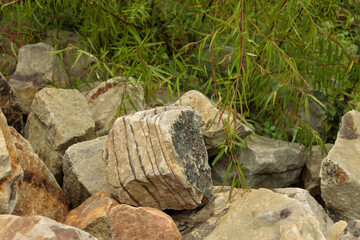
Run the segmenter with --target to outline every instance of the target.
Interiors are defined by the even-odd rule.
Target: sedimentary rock
[[[45,43],[38,43],[34,44],[29,44],[20,48],[18,55],[18,62],[15,73],[11,77],[9,81],[10,85],[14,88],[19,98],[18,104],[28,113],[31,113],[30,107],[36,93],[38,91],[45,85],[60,85],[64,86],[67,79],[67,75],[61,67],[59,57],[49,52],[55,50],[51,46]]]
[[[68,209],[69,201],[62,190],[59,186],[54,177],[46,167],[43,162],[33,150],[29,142],[20,135],[14,128],[10,128],[12,139],[15,145],[18,162],[24,172],[24,177],[19,188],[18,195],[19,195],[17,203],[12,214],[22,216],[41,215],[57,221],[62,221],[67,213]]]
[[[7,124],[6,119],[1,110],[0,111],[0,214],[11,214],[17,202],[18,198],[18,190],[20,182],[23,177],[23,171],[18,163],[15,146],[12,140],[10,131]]]
[[[23,240],[30,239],[63,240],[75,239],[88,240],[95,240],[96,238],[85,232],[79,229],[59,223],[55,221],[45,217],[41,216],[36,216],[20,217],[12,215],[0,215],[0,239]]]
[[[181,236],[172,218],[163,212],[159,210],[147,207],[133,207],[125,204],[121,204],[114,207],[110,210],[110,223],[112,235],[112,240],[123,240],[132,239],[153,240],[155,239],[160,240],[166,240],[170,239],[175,240],[181,240]]]
[[[108,180],[120,201],[127,204],[138,206],[147,206],[162,209],[193,209],[208,202],[212,197],[212,183],[205,145],[200,131],[201,117],[190,107],[163,107],[145,111],[118,118],[115,122],[104,144],[103,158],[106,164],[106,172]]]
[[[80,229],[85,231],[89,233],[93,236],[103,240],[112,240],[109,220],[110,210],[115,206],[119,204],[116,200],[113,199],[110,193],[102,192],[98,192],[89,198],[78,207],[69,212],[65,219],[63,223]],[[125,216],[121,216],[121,218]],[[116,219],[113,220],[116,221]]]
[[[145,110],[144,93],[141,84],[137,83],[134,78],[117,77],[108,80],[92,90],[86,96],[91,114],[95,122],[97,136],[101,136],[107,134],[112,126],[116,118],[125,115],[138,111]]]
[[[103,143],[108,136],[104,136],[95,139],[75,144],[69,147],[65,153],[63,160],[63,174],[64,172],[63,188],[65,193],[71,201],[71,206],[74,208],[78,206],[88,198],[97,192],[102,191],[113,192],[107,181],[105,171],[105,164],[102,158]]]
[[[31,144],[35,151],[44,162],[48,168],[54,175],[58,182],[62,183],[62,156],[67,148],[74,143],[94,138],[94,129],[95,125],[90,115],[85,97],[81,93],[76,90],[66,89],[44,88],[36,94],[32,106],[32,111],[28,118],[24,131],[25,137]]]
[[[339,215],[345,220],[360,219],[360,208],[353,206],[358,206],[360,197],[360,171],[359,167],[360,159],[360,113],[356,111],[350,111],[343,116],[340,130],[339,130],[335,144],[326,157],[322,162],[320,174],[321,180],[321,195],[326,204],[327,208],[331,209]]]

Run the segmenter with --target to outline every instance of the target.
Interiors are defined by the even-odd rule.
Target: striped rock
[[[103,158],[105,162],[108,181],[115,191],[120,202],[137,206],[146,206],[161,209],[193,209],[208,202],[213,197],[211,174],[205,145],[200,131],[201,117],[190,107],[173,106],[169,107],[162,107],[144,111],[118,118],[115,122],[104,144]]]

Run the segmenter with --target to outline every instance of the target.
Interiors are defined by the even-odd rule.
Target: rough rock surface
[[[208,98],[201,93],[195,90],[192,90],[185,93],[178,101],[173,104],[175,106],[190,106],[202,116],[203,120],[201,127],[207,149],[213,148],[215,146],[220,143],[225,139],[224,130],[224,126],[223,121],[227,121],[228,115],[226,112],[221,116],[221,112],[214,106]],[[237,133],[239,137],[244,138],[254,132],[251,129],[237,120]],[[231,122],[232,127],[234,123],[232,118],[230,118]],[[220,115],[222,118],[219,124]]]
[[[69,212],[65,219],[63,223],[83,230],[100,239],[107,240],[111,240],[111,231],[110,227],[109,218],[111,208],[119,204],[116,200],[113,199],[110,193],[102,192],[98,192],[92,196],[83,203],[78,207]]]
[[[54,177],[46,167],[40,158],[34,152],[29,142],[20,135],[14,128],[10,128],[13,142],[15,144],[18,163],[24,171],[24,177],[19,188],[18,195],[19,195],[17,203],[12,214],[22,216],[41,215],[52,219],[61,222],[64,218],[68,211],[69,201],[62,190],[59,186]]]
[[[20,217],[12,215],[0,215],[0,239],[23,240],[29,239],[44,240],[61,240],[78,239],[84,240],[88,239],[91,240],[95,240],[96,238],[85,232],[79,229],[59,223],[55,221],[45,217],[41,216],[36,216]]]
[[[86,96],[91,114],[95,122],[97,136],[101,136],[108,133],[114,122],[117,117],[129,114],[134,112],[143,110],[145,109],[144,92],[141,84],[137,83],[134,78],[127,79],[123,77],[117,77],[108,80],[102,83],[91,91]]]
[[[11,214],[16,204],[18,197],[18,191],[20,182],[23,177],[23,173],[22,169],[18,163],[16,152],[15,144],[12,140],[11,133],[7,124],[5,117],[0,108],[0,214]]]
[[[63,160],[63,174],[64,172],[63,188],[66,195],[70,199],[71,205],[74,208],[78,206],[92,195],[98,192],[103,191],[112,192],[112,189],[107,181],[105,171],[105,164],[102,159],[103,144],[107,136],[103,136],[95,139],[74,144],[66,150]]]
[[[321,195],[326,204],[327,208],[332,210],[339,215],[344,220],[360,219],[360,208],[353,206],[358,206],[360,197],[360,170],[359,166],[360,162],[360,113],[356,111],[350,111],[343,116],[340,130],[339,130],[335,144],[328,154],[328,155],[322,162],[320,174],[321,180]]]
[[[162,240],[181,240],[181,236],[172,218],[160,210],[147,207],[133,207],[125,204],[121,204],[114,207],[110,210],[110,223],[112,234],[112,239],[115,240],[140,239],[143,240],[155,240],[153,239]]]
[[[320,229],[319,223],[314,215],[296,199],[290,198],[282,194],[276,193],[266,189],[257,189],[245,194],[239,199],[232,204],[228,212],[221,219],[217,227],[204,239],[207,240],[258,239],[310,239],[325,240],[324,235]]]
[[[190,107],[172,106],[152,109],[121,117],[116,120],[104,144],[103,158],[106,164],[106,172],[108,179],[118,198],[123,203],[138,206],[147,206],[162,209],[192,209],[207,203],[212,197],[212,183],[210,169],[208,164],[206,148],[200,131],[201,117]]]
[[[339,240],[343,232],[347,225],[347,223],[346,222],[341,220],[337,222],[329,228],[326,235],[326,239],[329,240]]]
[[[306,162],[302,172],[302,181],[304,185],[304,188],[309,191],[309,193],[313,196],[320,195],[320,172],[321,164],[322,160],[326,157],[326,154],[322,152],[321,146],[317,145],[312,147],[311,156],[309,151],[305,149],[305,154],[301,156],[304,157]],[[328,152],[329,152],[333,145],[334,144],[325,144],[325,146]]]
[[[63,86],[68,78],[66,72],[61,67],[59,57],[47,51],[55,51],[51,46],[45,43],[38,43],[34,44],[29,44],[20,48],[18,55],[18,62],[16,70],[9,80],[10,85],[14,88],[20,99],[19,104],[27,113],[31,113],[30,107],[36,92],[44,85],[55,84],[55,85],[59,84]]]
[[[248,148],[239,149],[235,154],[237,160],[249,170],[243,171],[249,188],[258,188],[262,187],[267,188],[273,188],[286,187],[296,182],[300,175],[305,162],[305,158],[301,157],[301,153],[302,147],[298,144],[291,144],[286,142],[268,138],[254,136],[246,139]],[[226,175],[228,164],[231,159],[225,155],[212,167],[212,177],[215,185],[222,185]],[[235,172],[231,172],[226,184],[230,185]]]
[[[62,156],[67,148],[74,143],[94,138],[94,128],[95,124],[90,115],[85,97],[81,93],[76,90],[66,89],[44,88],[36,94],[32,106],[32,111],[28,118],[24,131],[25,137],[31,144],[35,151],[44,162],[48,168],[54,175],[58,182],[62,182]]]
[[[349,221],[346,227],[342,233],[339,239],[340,240],[353,240],[360,239],[360,220],[352,220],[350,221]]]

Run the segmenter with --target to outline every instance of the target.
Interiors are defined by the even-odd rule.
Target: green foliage
[[[133,76],[144,84],[146,96],[150,96],[157,88],[164,87],[172,94],[181,90],[197,89],[208,95],[216,102],[219,109],[225,109],[235,115],[239,113],[242,117],[250,119],[258,134],[285,140],[300,142],[310,147],[314,144],[324,144],[319,134],[309,126],[309,101],[323,104],[312,92],[317,91],[326,97],[324,103],[328,118],[328,129],[335,132],[337,126],[333,126],[332,121],[338,123],[341,115],[347,110],[357,108],[359,100],[357,92],[360,75],[359,57],[360,49],[360,24],[358,16],[360,9],[358,1],[344,0],[340,1],[314,0],[281,0],[277,1],[253,0],[195,0],[168,1],[142,0],[127,1],[107,0],[61,0],[25,0],[21,1],[4,2],[1,8],[2,24],[8,25],[0,33],[4,38],[1,50],[15,56],[17,47],[27,43],[42,41],[49,36],[48,29],[62,29],[76,31],[81,39],[64,43],[58,41],[56,45],[59,54],[63,57],[70,51],[77,49],[79,54],[90,54],[96,58],[96,63],[91,67],[98,79],[105,80],[113,76]],[[228,154],[232,157],[231,149],[240,141],[228,124],[225,130],[227,139],[221,146],[221,154]],[[246,186],[239,164],[233,159],[231,169],[237,169],[238,177],[237,183]],[[74,82],[72,88],[88,82],[84,78]],[[306,120],[300,119],[299,114],[302,109],[306,110]]]

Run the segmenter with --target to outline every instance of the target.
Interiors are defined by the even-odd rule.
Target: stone
[[[339,239],[340,240],[353,240],[360,239],[360,220],[352,220],[350,221],[349,221],[346,227],[342,233]]]
[[[67,214],[68,210],[69,201],[53,176],[43,162],[33,150],[29,142],[18,133],[14,128],[10,128],[12,139],[15,145],[18,163],[24,171],[24,177],[18,191],[18,200],[12,214],[22,216],[41,215],[52,219],[61,222]]]
[[[286,142],[268,138],[266,137],[255,136],[250,138],[246,138],[247,148],[237,148],[235,155],[236,159],[248,170],[243,171],[246,180],[249,188],[274,188],[287,187],[294,183],[298,180],[305,162],[305,158],[301,157],[302,148],[298,143],[291,144]],[[227,156],[224,154],[212,168],[212,177],[215,185],[222,185],[225,178],[229,161],[233,161]],[[231,171],[225,184],[230,186],[236,171]]]
[[[125,204],[121,204],[114,207],[110,210],[110,225],[112,233],[112,239],[115,240],[140,239],[143,240],[151,240],[155,239],[160,240],[166,240],[170,239],[175,240],[181,240],[181,236],[172,218],[160,210],[148,207],[133,207]]]
[[[172,105],[177,106],[190,106],[202,116],[203,121],[201,125],[201,129],[207,149],[210,149],[223,142],[225,138],[224,129],[224,121],[228,121],[229,116],[227,112],[223,113],[217,109],[209,99],[201,93],[195,90],[192,90],[187,92],[177,101]],[[236,120],[236,128],[237,134],[240,138],[244,138],[248,136],[254,132],[250,128],[243,124],[238,120]],[[233,117],[230,117],[230,125],[233,129],[235,123],[234,122]],[[221,118],[219,123],[220,116]]]
[[[19,101],[18,103],[24,111],[28,114],[32,111],[30,108],[35,95],[44,85],[57,85],[64,86],[68,78],[67,74],[61,67],[59,57],[48,51],[54,51],[54,48],[47,44],[41,42],[39,43],[26,45],[20,48],[18,55],[18,62],[15,73],[10,77],[9,83],[15,90],[19,97]]]
[[[69,212],[65,219],[63,223],[67,225],[75,227],[87,232],[93,236],[99,239],[104,240],[112,240],[109,220],[110,210],[114,207],[119,204],[115,199],[113,199],[110,193],[102,192],[98,192],[89,198],[78,207]]]
[[[86,96],[91,114],[94,120],[96,127],[96,132],[97,136],[107,135],[116,118],[128,114],[145,109],[144,92],[141,84],[136,82],[135,78],[115,77],[102,83],[87,94]]]
[[[146,98],[146,110],[148,110],[157,107],[167,106],[171,105],[177,101],[179,96],[177,91],[173,92],[170,88],[164,87],[161,87],[157,88],[153,88],[148,92],[144,95],[148,96]],[[184,92],[180,90],[179,94],[182,95],[186,92]]]
[[[346,222],[341,220],[337,222],[329,228],[326,235],[326,239],[329,240],[339,240],[341,235],[346,227],[347,225],[347,223]]]
[[[287,197],[286,195],[275,193],[266,189],[254,189],[244,195],[233,203],[227,213],[221,219],[216,227],[208,236],[203,239],[209,240],[256,239],[308,239],[325,240],[325,237],[320,228],[319,222],[312,212],[296,199]]]
[[[201,117],[191,107],[179,106],[171,106],[169,107],[162,107],[144,111],[121,117],[116,120],[105,141],[103,155],[107,178],[120,202],[136,206],[146,206],[161,209],[172,209],[177,210],[192,209],[205,204],[212,198],[212,181],[206,148],[200,131]]]
[[[309,191],[309,192],[312,196],[316,196],[321,195],[320,190],[320,172],[321,164],[322,160],[326,157],[326,154],[322,151],[321,146],[317,145],[318,146],[313,146],[311,152],[311,157],[308,149],[305,150],[305,154],[301,156],[305,157],[305,165],[302,172],[302,181],[305,189]],[[324,145],[328,152],[329,152],[333,145],[329,143]]]
[[[101,191],[114,192],[107,181],[105,171],[105,164],[102,158],[102,153],[104,142],[107,136],[103,136],[95,139],[74,144],[66,150],[63,161],[63,171],[64,175],[63,186],[64,191],[70,200],[73,208],[77,207],[92,195]]]
[[[75,143],[87,140],[94,138],[94,129],[95,125],[90,115],[86,100],[82,94],[76,90],[70,89],[66,89],[44,88],[36,94],[32,106],[32,111],[28,118],[24,131],[25,137],[31,144],[35,151],[44,162],[59,183],[62,183],[62,157],[68,147]]]
[[[360,218],[360,208],[355,207],[353,206],[358,206],[358,199],[360,199],[360,171],[359,167],[360,159],[360,113],[354,110],[345,114],[342,118],[341,128],[339,130],[335,144],[329,152],[326,158],[322,162],[320,173],[321,181],[321,195],[325,203],[327,208],[332,210],[341,217],[341,219],[347,221]]]
[[[11,215],[0,215],[0,239],[24,240],[28,239],[47,240],[67,240],[72,239],[91,240],[95,240],[96,238],[85,232],[79,229],[69,226],[60,223],[48,218],[41,216],[32,216],[22,217]]]
[[[0,108],[0,214],[11,214],[14,209],[18,199],[18,192],[20,183],[23,178],[23,173],[22,169],[18,163],[15,145],[11,138],[11,134],[6,121],[5,117]]]

